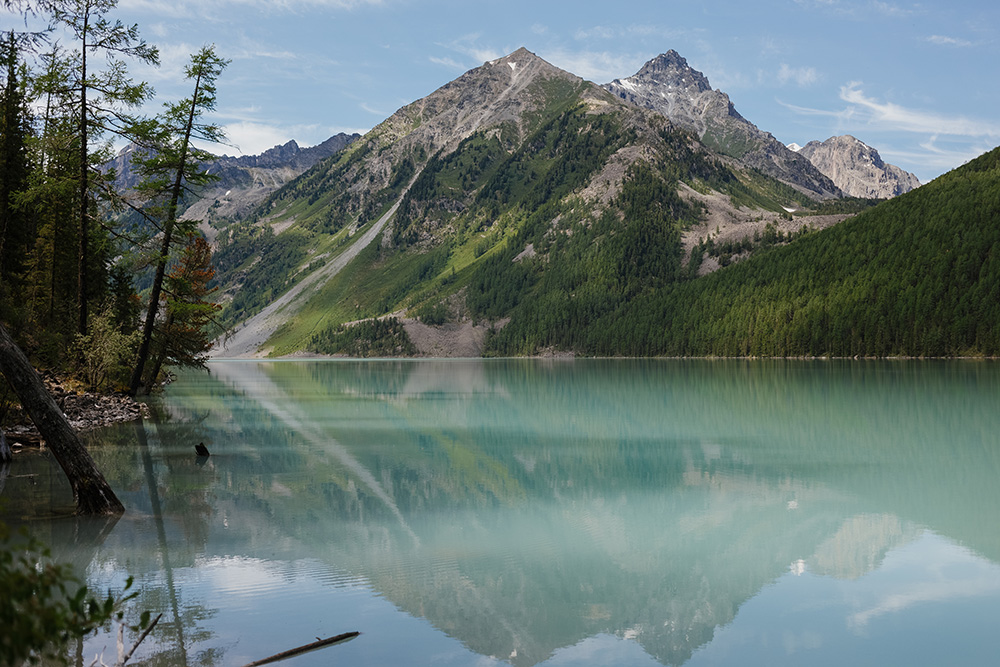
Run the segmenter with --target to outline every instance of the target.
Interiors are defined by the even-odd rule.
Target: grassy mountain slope
[[[697,280],[650,291],[598,319],[570,328],[530,326],[531,317],[515,319],[491,340],[494,354],[524,353],[550,346],[598,355],[734,355],[935,356],[1000,354],[1000,147],[918,189],[869,210],[841,224]]]
[[[694,276],[698,261],[686,263],[680,236],[703,217],[704,204],[680,190],[721,198],[746,219],[777,219],[785,208],[815,205],[807,197],[783,184],[719,156],[657,113],[638,108],[522,50],[469,72],[425,98],[403,108],[350,147],[308,171],[272,195],[253,218],[233,223],[221,234],[217,262],[230,298],[225,314],[231,323],[243,321],[357,239],[357,234],[397,202],[400,207],[384,233],[341,272],[310,294],[267,344],[274,355],[310,348],[330,353],[331,330],[346,322],[403,312],[434,325],[460,321],[499,321],[538,309],[575,327],[578,318],[597,319],[646,291]]]

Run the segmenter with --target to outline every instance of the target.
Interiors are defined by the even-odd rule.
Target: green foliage
[[[0,586],[5,600],[0,606],[0,665],[14,667],[25,663],[36,664],[44,660],[66,661],[64,649],[70,640],[85,636],[113,619],[122,619],[122,605],[136,594],[115,597],[110,591],[105,598],[96,598],[73,575],[69,566],[53,562],[48,551],[36,540],[23,533],[14,538],[5,524],[0,523]],[[140,621],[141,627],[148,624],[148,612]],[[130,577],[125,588],[126,593],[133,583]]]
[[[415,310],[414,314],[422,323],[434,326],[443,324],[448,320],[449,310],[447,304],[442,301],[428,301]]]
[[[355,357],[378,357],[411,356],[416,354],[417,350],[407,335],[400,321],[396,318],[366,319],[360,322],[329,327],[311,337],[308,350],[322,354],[343,354]]]
[[[222,312],[221,319],[227,323],[233,323],[253,315],[290,288],[294,283],[293,277],[307,255],[306,251],[315,236],[299,229],[290,229],[276,236],[269,225],[258,226],[250,221],[230,226],[227,234],[220,236],[215,258],[217,270],[238,281],[240,286]]]
[[[114,311],[110,306],[98,312],[91,313],[87,334],[77,334],[72,350],[75,357],[79,359],[79,372],[92,391],[101,391],[127,384],[128,376],[139,338],[139,332],[134,330],[124,333],[116,321]]]
[[[803,225],[797,232],[781,232],[773,222],[768,222],[765,227],[763,233],[756,231],[753,237],[745,237],[739,240],[733,240],[722,242],[717,242],[709,235],[708,239],[703,239],[693,250],[693,256],[697,254],[697,259],[691,262],[695,267],[692,271],[692,277],[705,254],[717,258],[722,266],[728,266],[732,260],[734,256],[753,253],[776,245],[788,243],[805,236],[812,232],[808,225]]]
[[[491,348],[499,354],[530,354],[551,345],[574,349],[577,334],[586,330],[588,325],[643,292],[672,283],[682,278],[679,228],[693,213],[676,193],[676,181],[669,181],[671,173],[657,172],[650,166],[638,162],[630,171],[613,206],[594,223],[580,216],[570,201],[561,207],[550,203],[536,211],[504,252],[495,254],[479,265],[469,284],[467,303],[475,316],[495,320],[509,315],[512,321],[491,338]],[[536,255],[521,254],[530,243]],[[560,222],[554,227],[551,221],[558,216]]]
[[[151,366],[146,372],[143,384],[147,393],[160,378],[162,370],[166,367],[184,367],[205,368],[207,353],[215,336],[211,326],[214,322],[214,315],[221,307],[208,299],[217,289],[209,287],[215,272],[212,263],[212,254],[208,242],[201,236],[189,235],[181,257],[170,273],[166,276],[164,295],[164,315],[157,324],[152,341]]]
[[[601,318],[572,340],[575,349],[591,354],[657,355],[864,356],[1000,355],[1000,208],[1000,153],[998,149],[916,190],[884,203],[834,227],[808,235],[787,246],[778,247],[698,280],[673,285],[642,295]]]

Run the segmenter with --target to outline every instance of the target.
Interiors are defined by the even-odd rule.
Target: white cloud
[[[592,82],[601,83],[607,82],[617,78],[627,77],[633,75],[649,57],[643,56],[625,55],[611,52],[577,51],[555,48],[538,53],[541,57],[556,66]]]
[[[893,3],[878,1],[880,0],[872,0],[872,7],[878,12],[890,17],[901,17],[910,16],[918,12],[917,10],[909,9],[901,7]]]
[[[935,135],[939,134],[974,137],[1000,137],[1000,124],[987,121],[966,118],[962,116],[950,116],[933,112],[906,108],[890,102],[880,102],[865,95],[861,88],[860,82],[852,82],[840,88],[840,98],[853,106],[858,113],[860,119],[866,119],[869,124],[879,125],[886,129],[891,129]]]
[[[783,85],[791,82],[796,84],[802,88],[818,81],[819,76],[815,68],[809,67],[792,67],[785,63],[782,63],[777,74],[778,81]]]
[[[294,12],[300,9],[311,8],[352,9],[365,6],[379,6],[385,4],[385,0],[214,0],[210,3],[206,3],[201,0],[122,0],[119,4],[120,9],[132,12],[150,12],[168,16],[187,17],[200,14],[209,8],[217,10],[224,6],[242,6],[256,7],[270,11],[283,11]]]
[[[458,38],[449,43],[438,43],[438,45],[453,51],[468,58],[469,66],[461,65],[456,61],[449,59],[438,59],[439,64],[445,64],[440,60],[446,60],[457,65],[464,70],[503,57],[515,49],[511,48],[498,50],[494,47],[484,47],[478,43],[481,37],[480,33],[471,33]]]
[[[379,117],[381,119],[387,118],[392,114],[387,113],[383,110],[375,108],[366,103],[360,103],[360,108],[369,113]]]
[[[577,30],[573,36],[578,41],[613,40],[626,39],[632,37],[654,37],[662,41],[684,35],[688,36],[691,31],[665,28],[661,26],[650,24],[634,24],[629,26],[609,25],[601,25]]]
[[[991,150],[995,146],[979,143],[950,148],[945,148],[938,145],[938,137],[934,136],[917,144],[920,150],[903,150],[884,145],[879,147],[879,152],[882,157],[891,163],[909,163],[919,165],[923,169],[939,172],[947,171],[965,163]],[[927,182],[928,178],[921,176],[921,182]]]
[[[967,47],[971,47],[975,44],[967,40],[940,35],[932,35],[927,38],[928,42],[938,45],[946,46]]]
[[[451,58],[440,58],[431,56],[429,58],[430,62],[444,66],[450,69],[464,72],[469,67]]]
[[[246,120],[241,120],[223,125],[228,140],[226,146],[214,145],[203,147],[213,153],[227,153],[233,150],[242,155],[257,155],[273,147],[284,144],[293,139],[301,146],[305,147],[317,144],[340,132],[364,134],[370,128],[355,128],[333,127],[311,124],[284,126]]]

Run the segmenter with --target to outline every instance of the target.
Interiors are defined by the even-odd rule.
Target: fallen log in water
[[[285,659],[310,651],[326,647],[334,644],[352,639],[360,635],[360,632],[354,631],[338,635],[279,653],[263,659],[249,663],[242,667],[256,667]]]

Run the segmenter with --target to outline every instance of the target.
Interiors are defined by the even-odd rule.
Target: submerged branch
[[[321,640],[276,654],[272,656],[250,663],[242,667],[256,667],[285,659],[310,651],[332,645],[336,643],[347,641],[359,636],[360,632],[355,631],[337,635],[327,639]]]

